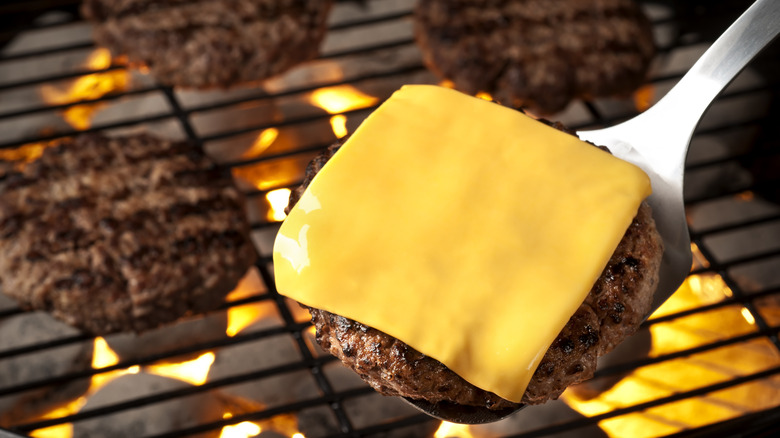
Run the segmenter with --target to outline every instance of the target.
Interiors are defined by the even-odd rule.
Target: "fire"
[[[275,142],[279,135],[279,130],[276,128],[269,128],[262,131],[255,140],[250,148],[240,156],[245,159],[257,157]]]
[[[479,92],[474,96],[484,100],[491,101],[493,100],[492,95],[488,94],[490,93],[483,92]]]
[[[652,106],[655,94],[655,87],[649,84],[641,87],[633,94],[633,101],[636,109],[640,112],[644,112]]]
[[[99,369],[116,365],[119,361],[118,357],[114,351],[110,348],[105,340],[101,337],[96,337],[94,343],[94,352],[92,364],[93,369]],[[123,370],[116,370],[94,375],[92,378],[91,384],[88,391],[88,395],[93,394],[108,383],[116,378],[126,374],[135,374],[140,371],[140,367],[136,365]]]
[[[281,188],[283,189],[272,190],[266,194],[266,199],[270,205],[270,209],[268,215],[268,220],[278,222],[285,220],[286,214],[284,211],[287,206],[291,192],[291,190],[287,188]]]
[[[346,126],[346,117],[342,113],[347,111],[369,107],[377,102],[378,98],[371,96],[365,94],[353,87],[348,85],[341,85],[332,87],[320,88],[312,93],[310,99],[313,104],[334,115],[330,120],[333,131],[337,138],[342,138],[348,134]]]
[[[273,308],[262,303],[260,304],[249,304],[230,307],[227,312],[228,319],[226,332],[227,336],[233,337],[246,327],[271,313]],[[256,294],[264,290],[264,286],[256,270],[252,269],[243,277],[237,286],[227,297],[228,302],[236,301]]]
[[[207,352],[192,360],[174,364],[156,364],[148,366],[145,370],[153,374],[165,377],[169,377],[184,381],[197,386],[202,385],[206,382],[210,368],[216,358],[214,352]]]
[[[0,149],[0,160],[4,161],[24,163],[29,163],[38,159],[42,154],[44,150],[48,145],[43,143],[30,143],[14,149]]]
[[[248,421],[244,421],[235,425],[229,425],[224,427],[220,435],[220,438],[247,438],[259,435],[262,429],[259,425]]]
[[[346,122],[347,120],[346,116],[342,115],[336,115],[330,118],[330,123],[333,131],[337,138],[343,138],[348,134],[348,130],[346,126]]]
[[[116,378],[126,374],[135,374],[140,371],[140,367],[136,365],[123,370],[115,370],[103,373],[93,375],[90,384],[85,395],[80,397],[41,416],[41,419],[45,419],[58,418],[75,414],[86,404],[88,397],[96,392],[108,383]],[[92,365],[92,368],[98,370],[102,368],[113,366],[119,362],[118,357],[114,351],[110,348],[104,338],[100,337],[96,337],[94,341]],[[73,429],[72,424],[67,423],[33,431],[30,435],[37,438],[70,438],[73,434]]]
[[[458,424],[442,421],[440,426],[435,433],[433,438],[474,438],[470,431],[470,426],[462,424]]]
[[[772,346],[756,341],[724,347],[687,357],[667,360],[640,368],[624,378],[610,389],[591,399],[581,398],[576,391],[567,391],[562,397],[569,406],[586,416],[595,416],[616,409],[670,396],[678,392],[690,390],[732,379],[737,376],[778,365],[777,356]],[[720,422],[745,413],[776,406],[777,388],[770,383],[759,382],[655,407],[647,410],[600,421],[599,426],[611,437],[633,436],[638,437],[663,436],[680,432],[688,428]],[[649,357],[657,357],[754,331],[754,315],[745,307],[732,305],[706,312],[651,325],[652,345]],[[720,275],[709,273],[698,275],[691,275],[678,290],[653,316],[667,315],[728,299],[734,294]]]
[[[41,89],[42,98],[48,103],[55,105],[64,105],[86,100],[96,99],[114,91],[127,89],[130,75],[124,69],[99,73],[95,73],[83,76],[74,82],[68,89],[64,90],[45,84]],[[63,118],[74,128],[78,130],[84,130],[90,127],[92,114],[101,106],[98,104],[86,104],[72,106],[64,111]],[[99,48],[90,55],[85,66],[91,70],[102,70],[111,66],[112,57],[107,49]]]
[[[265,431],[273,431],[280,435],[290,436],[292,438],[306,438],[303,434],[297,431],[297,418],[292,414],[281,414],[259,423],[249,421],[245,421],[232,425],[224,426],[219,437],[220,438],[247,438],[256,436]],[[223,414],[223,419],[229,419],[234,416],[230,411]]]
[[[451,81],[446,79],[441,81],[440,80],[439,86],[446,88],[454,89],[455,88],[455,84]]]

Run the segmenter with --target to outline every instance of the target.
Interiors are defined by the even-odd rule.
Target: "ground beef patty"
[[[650,24],[633,0],[496,0],[487,2],[480,0],[425,0],[419,2],[415,12],[415,37],[423,53],[425,64],[438,75],[452,81],[457,89],[472,94],[482,91],[491,94],[495,100],[517,107],[523,106],[543,115],[563,110],[572,99],[622,95],[632,92],[644,81],[647,69],[654,52],[653,37]]]
[[[566,387],[592,377],[596,367],[597,357],[607,353],[628,336],[634,333],[649,311],[658,279],[658,272],[663,249],[648,205],[643,203],[600,277],[581,306],[570,319],[546,353],[530,382],[522,401],[527,404],[540,404],[558,397]],[[435,359],[426,356],[397,339],[363,324],[320,309],[309,308],[319,344],[359,374],[361,378],[381,393],[425,400],[432,403],[443,401],[498,410],[519,406],[496,395],[473,386]],[[313,160],[308,167],[303,184],[292,193],[288,209],[293,207],[314,176],[341,145],[335,144]]]
[[[184,315],[216,309],[254,262],[256,253],[248,237],[249,227],[244,212],[244,202],[230,175],[222,171],[197,147],[158,139],[145,135],[111,138],[96,134],[86,134],[49,148],[34,162],[9,168],[0,175],[0,284],[4,293],[16,299],[22,307],[48,311],[61,320],[92,334],[147,330],[175,320]]]
[[[195,1],[175,0],[158,1],[146,0],[84,0],[81,13],[96,24],[94,37],[98,44],[108,47],[115,55],[126,55],[131,63],[145,65],[156,78],[164,84],[198,88],[225,87],[245,82],[261,80],[281,73],[299,63],[316,57],[326,30],[326,20],[332,0],[199,0]]]

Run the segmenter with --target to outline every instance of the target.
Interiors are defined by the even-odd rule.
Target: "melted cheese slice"
[[[275,278],[279,292],[302,303],[348,317],[396,337],[421,352],[442,362],[469,382],[509,400],[519,403],[531,376],[549,346],[589,292],[650,189],[649,179],[640,169],[590,145],[513,110],[445,88],[422,86],[404,86],[369,116],[315,178],[280,228],[274,247]]]

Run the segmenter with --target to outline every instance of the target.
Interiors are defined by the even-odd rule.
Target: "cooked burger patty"
[[[628,94],[642,84],[655,49],[650,24],[633,0],[500,0],[487,2],[480,0],[429,0],[419,2],[415,12],[415,37],[423,53],[426,65],[439,76],[452,81],[457,89],[472,94],[482,91],[489,93],[497,100],[507,105],[527,107],[538,113],[549,114],[562,110],[573,99]]]
[[[0,173],[0,283],[4,292],[18,301],[22,307],[48,311],[61,320],[92,334],[147,330],[175,320],[185,315],[215,309],[254,262],[256,253],[248,237],[249,227],[245,217],[243,200],[230,175],[223,172],[198,148],[145,135],[111,138],[94,133],[67,140],[45,150],[38,160]]]
[[[98,44],[108,47],[115,55],[126,55],[131,63],[145,65],[156,78],[164,84],[198,88],[225,87],[249,81],[257,81],[282,73],[297,64],[317,56],[320,44],[326,32],[326,20],[332,0],[199,0],[195,1],[173,0],[160,1],[142,0],[84,0],[81,13],[88,19],[96,23],[94,37]]]
[[[531,380],[521,402],[527,404],[540,404],[559,397],[566,387],[592,377],[596,367],[597,358],[611,350],[626,337],[634,333],[649,311],[658,279],[658,272],[663,249],[648,205],[643,203],[600,277],[592,288],[584,302],[570,319],[546,353]],[[353,320],[319,309],[309,308],[316,331],[316,339],[323,348],[337,357],[380,393],[425,400],[432,403],[445,401],[464,405],[485,407],[495,410],[514,407],[519,405],[470,384],[437,360],[422,354],[398,339]],[[314,176],[341,145],[335,144],[313,160],[308,167],[303,184],[292,193],[287,211],[294,206]]]

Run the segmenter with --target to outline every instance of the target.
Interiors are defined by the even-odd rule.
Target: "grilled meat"
[[[234,186],[230,175],[220,170],[199,148],[143,135],[115,138],[88,133],[46,149],[39,159],[18,169],[6,168],[0,179],[0,282],[6,294],[16,299],[23,307],[49,311],[57,318],[90,333],[101,334],[123,331],[144,331],[175,320],[187,314],[215,309],[253,263],[257,254],[248,238],[249,228],[245,216],[242,196]]]
[[[594,285],[584,302],[570,319],[546,353],[531,380],[521,403],[540,404],[559,397],[566,387],[592,377],[596,367],[597,358],[611,350],[626,337],[634,333],[649,311],[658,279],[658,272],[663,249],[648,205],[643,203],[600,277]],[[397,339],[358,322],[320,309],[309,308],[319,344],[359,374],[361,378],[381,393],[425,400],[433,403],[445,401],[465,405],[486,407],[495,410],[515,407],[519,405],[470,384],[437,360],[426,356]],[[288,210],[294,206],[314,176],[341,145],[335,143],[310,163],[303,184],[292,192]],[[551,124],[558,129],[565,130],[560,124]]]

